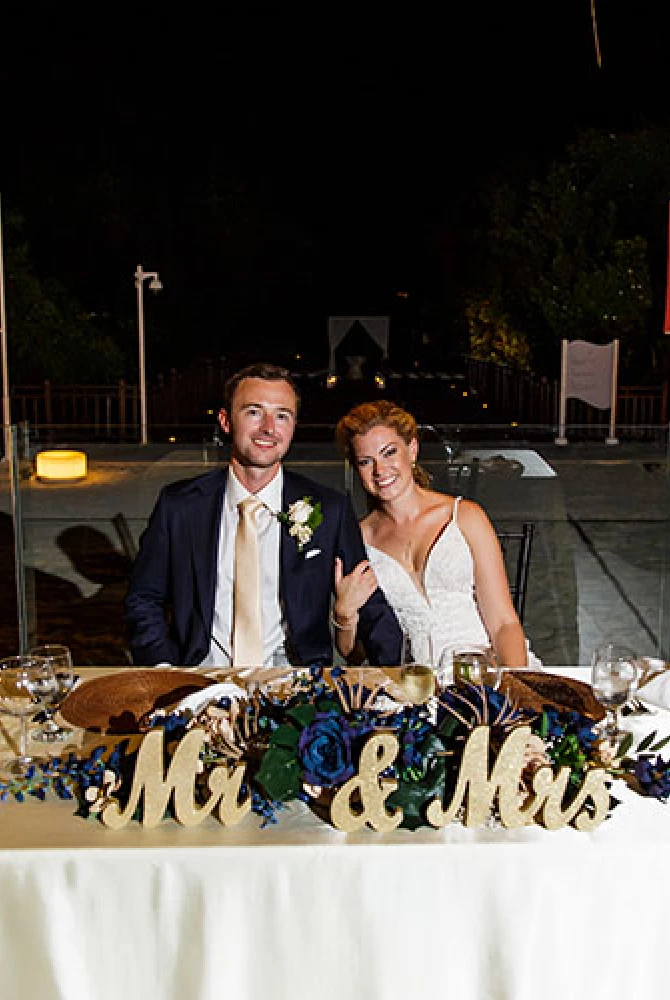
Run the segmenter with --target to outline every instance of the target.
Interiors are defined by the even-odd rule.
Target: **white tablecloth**
[[[213,819],[190,831],[169,822],[146,832],[135,823],[116,833],[74,817],[71,802],[0,805],[0,995],[3,1000],[42,998],[70,1000],[302,1000],[394,1000],[456,995],[460,1000],[667,999],[667,916],[670,893],[670,806],[639,798],[616,783],[623,801],[611,818],[590,835],[566,829],[550,833],[535,827],[514,831],[453,825],[442,831],[342,834],[314,821],[301,807],[287,813],[279,826],[261,831],[255,817],[228,831]],[[667,714],[633,722],[637,729],[668,726]]]

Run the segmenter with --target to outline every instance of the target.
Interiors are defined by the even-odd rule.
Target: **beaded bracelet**
[[[358,619],[358,614],[356,614],[356,622],[352,625],[344,625],[337,621],[333,612],[331,611],[329,619],[332,626],[339,630],[348,631],[355,631],[357,627]]]

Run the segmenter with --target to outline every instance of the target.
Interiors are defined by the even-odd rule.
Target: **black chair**
[[[138,553],[138,548],[135,542],[124,514],[120,511],[112,519],[112,523],[116,531],[124,553],[128,560],[132,563],[135,559]]]
[[[520,621],[523,622],[534,528],[534,523],[524,522],[520,530],[498,531],[497,535],[503,552],[510,582],[510,590],[514,606]],[[516,559],[513,557],[516,550]]]

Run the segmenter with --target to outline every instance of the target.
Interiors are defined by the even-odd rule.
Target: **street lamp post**
[[[150,279],[149,288],[156,293],[163,288],[157,272],[147,272],[143,270],[142,266],[138,265],[135,274],[135,284],[137,292],[138,326],[139,354],[139,382],[140,404],[140,439],[142,445],[146,445],[148,441],[148,431],[146,385],[145,352],[144,317],[143,284],[145,280]]]
[[[11,406],[9,390],[6,319],[4,289],[3,239],[2,230],[2,213],[0,204],[0,364],[2,368],[2,415],[4,446],[3,460],[9,461],[11,454]]]

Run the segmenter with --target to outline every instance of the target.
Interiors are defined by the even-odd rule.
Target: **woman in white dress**
[[[418,453],[417,424],[411,414],[387,400],[358,405],[337,423],[336,440],[355,467],[371,500],[372,510],[360,523],[369,558],[343,577],[341,565],[336,565],[336,597],[333,614],[338,649],[344,658],[353,656],[358,610],[379,584],[409,637],[430,634],[433,665],[457,648],[475,644],[493,647],[499,666],[527,666],[528,652],[524,633],[512,603],[503,556],[493,526],[479,504],[430,490],[428,474],[416,463]]]

